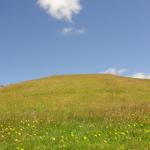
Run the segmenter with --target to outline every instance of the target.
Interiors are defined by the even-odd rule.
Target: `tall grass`
[[[32,150],[37,149],[41,150],[48,149],[67,149],[74,150],[83,149],[87,150],[106,149],[150,149],[150,80],[140,80],[109,75],[71,75],[67,76],[55,76],[21,83],[8,86],[0,89],[0,150],[9,149]]]

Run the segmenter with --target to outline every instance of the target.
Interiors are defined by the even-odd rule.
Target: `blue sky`
[[[127,69],[126,74],[134,74],[140,72],[150,74],[150,0],[84,0],[81,1],[77,0],[63,0],[66,4],[70,1],[70,5],[60,11],[56,11],[63,5],[58,3],[50,4],[57,0],[49,0],[48,4],[43,3],[45,0],[33,0],[1,0],[0,3],[0,84],[6,84],[43,77],[46,76],[60,74],[71,74],[107,72],[108,68],[112,68],[115,70]]]

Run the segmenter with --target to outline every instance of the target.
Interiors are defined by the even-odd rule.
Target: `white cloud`
[[[75,33],[77,35],[84,34],[86,30],[84,27],[79,28],[71,27],[66,27],[64,28],[63,28],[61,32],[65,35],[72,34],[74,35]]]
[[[118,70],[114,68],[110,68],[104,71],[105,72],[101,72],[99,73],[108,74],[118,75],[122,75],[128,70],[126,69],[118,69]]]
[[[69,21],[73,21],[72,20],[73,15],[77,14],[81,11],[82,7],[80,3],[80,0],[37,0],[37,2],[41,8],[43,8],[48,14],[57,19],[58,19],[62,20],[61,19]]]
[[[130,77],[140,79],[150,79],[150,74],[141,73],[137,73],[135,74],[130,76]]]
[[[129,70],[125,69],[120,69],[110,68],[102,72],[99,73],[104,74],[120,75],[126,77],[134,78],[139,79],[150,79],[150,74],[140,73],[138,73],[127,75],[124,74]]]

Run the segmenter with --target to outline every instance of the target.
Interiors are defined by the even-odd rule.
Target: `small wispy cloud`
[[[80,35],[85,33],[86,31],[87,30],[83,27],[79,28],[71,27],[66,27],[62,29],[61,33],[65,35]]]
[[[80,10],[81,12],[82,7],[80,1],[81,0],[37,0],[38,5],[42,8],[51,16],[56,19],[61,20],[65,20],[71,22],[72,20],[73,15],[79,14]]]
[[[128,70],[129,69],[122,69],[108,68],[110,69],[106,69],[105,71],[101,72],[98,73],[105,74],[120,75],[126,77],[134,78],[139,79],[150,79],[150,74],[142,73],[140,73],[128,74],[129,75],[125,74]]]
[[[129,77],[140,79],[150,79],[150,74],[141,73],[137,73],[132,75]]]
[[[106,74],[119,75],[123,75],[126,71],[127,73],[127,69],[120,69],[110,68],[102,72],[99,73]]]

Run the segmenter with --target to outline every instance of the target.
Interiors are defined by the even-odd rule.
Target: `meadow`
[[[0,150],[150,150],[150,80],[142,80],[109,75],[96,75],[77,75],[55,76],[14,84],[0,88]]]

